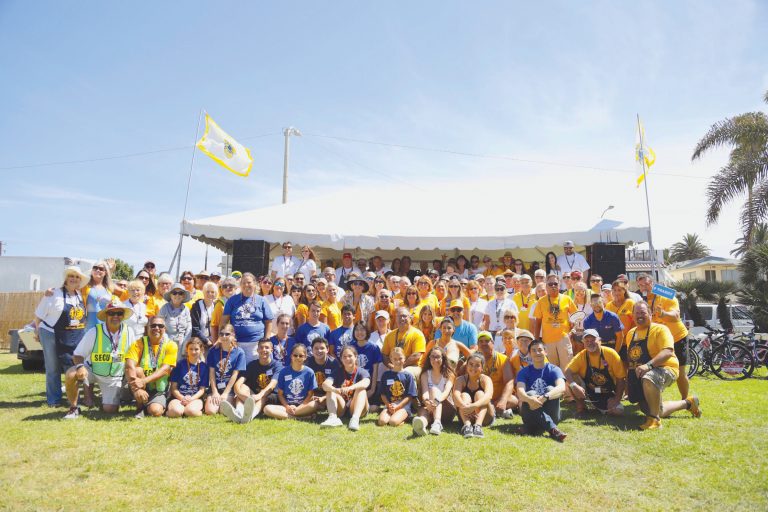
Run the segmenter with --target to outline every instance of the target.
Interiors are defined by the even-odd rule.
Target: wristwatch
[[[646,363],[647,367],[648,365],[649,371],[655,368],[654,367],[654,366],[650,361]]]

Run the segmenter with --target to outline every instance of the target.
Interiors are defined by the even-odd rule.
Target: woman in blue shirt
[[[279,405],[265,405],[264,412],[267,416],[277,419],[286,419],[312,415],[316,412],[316,403],[313,399],[314,391],[317,387],[317,382],[314,372],[303,364],[307,358],[307,348],[302,344],[295,344],[292,348],[290,366],[284,367],[278,375],[278,381],[277,385]]]

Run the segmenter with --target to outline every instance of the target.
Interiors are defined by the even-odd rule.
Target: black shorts
[[[688,363],[688,344],[686,341],[686,337],[674,343],[674,352],[678,360],[680,366],[686,366]]]

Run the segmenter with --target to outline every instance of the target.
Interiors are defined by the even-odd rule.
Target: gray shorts
[[[153,404],[157,404],[161,406],[165,410],[167,407],[167,397],[165,392],[156,392],[153,394],[149,394],[149,398],[144,408],[145,412],[147,410],[149,405]]]
[[[642,379],[650,381],[654,386],[658,388],[660,392],[677,380],[677,378],[672,370],[666,367],[656,367],[642,375]]]

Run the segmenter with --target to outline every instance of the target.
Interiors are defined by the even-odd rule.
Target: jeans
[[[43,349],[46,379],[46,399],[49,406],[58,405],[62,398],[61,383],[61,378],[62,370],[56,347],[55,334],[40,327],[39,332],[39,337]]]
[[[557,426],[557,424],[560,420],[560,399],[546,401],[543,406],[535,410],[531,410],[526,402],[521,403],[520,412],[524,426],[533,431],[538,431],[542,430],[549,431]]]

